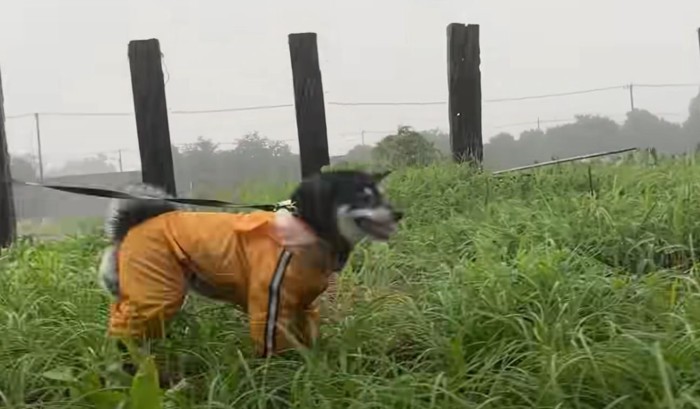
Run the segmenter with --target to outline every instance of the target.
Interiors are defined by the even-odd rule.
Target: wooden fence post
[[[167,107],[159,41],[155,39],[129,41],[128,50],[134,104],[142,171],[142,179],[144,183],[148,183],[162,188],[172,195],[176,196],[176,188],[170,140]]]
[[[453,159],[458,162],[468,161],[475,165],[479,166],[483,160],[481,76],[480,65],[479,25],[467,25],[456,23],[452,23],[447,26],[448,59],[449,123],[450,133],[450,142]]]
[[[296,118],[300,151],[301,171],[302,178],[320,172],[322,167],[330,163],[328,147],[323,88],[319,62],[316,33],[295,33],[288,36],[294,87]]]
[[[2,77],[0,72],[0,249],[7,247],[12,244],[16,236],[16,219],[12,180],[10,166],[10,160],[5,129],[4,98],[2,88]]]

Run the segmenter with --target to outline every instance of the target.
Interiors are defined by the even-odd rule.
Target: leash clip
[[[286,210],[292,213],[296,211],[296,207],[291,199],[289,199],[276,203],[274,206],[274,211],[285,210]]]

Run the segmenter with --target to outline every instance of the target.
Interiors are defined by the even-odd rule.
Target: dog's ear
[[[392,170],[385,170],[387,171],[379,172],[375,172],[370,174],[371,177],[376,184],[378,184],[387,176],[392,173]]]

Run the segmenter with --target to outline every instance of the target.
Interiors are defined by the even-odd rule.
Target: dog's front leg
[[[328,285],[326,289],[326,294],[327,300],[329,304],[335,306],[337,299],[337,282],[339,274],[338,272],[331,272],[328,278]]]
[[[306,347],[311,348],[316,343],[320,336],[320,308],[318,298],[313,303],[303,310],[299,321],[300,333],[302,338],[302,342]]]
[[[147,339],[140,340],[138,339],[127,339],[120,338],[116,340],[117,347],[121,355],[120,359],[122,370],[130,376],[135,376],[138,370],[138,365],[136,361],[145,356],[150,355],[151,351],[151,341]],[[130,343],[135,350],[130,350],[127,343]]]
[[[250,335],[255,346],[257,355],[265,357],[292,349],[301,343],[295,339],[295,329],[293,324],[298,322],[299,316],[303,309],[294,294],[284,288],[275,289],[274,286],[266,286],[260,282],[258,291],[249,291],[248,311],[250,326]]]
[[[166,389],[172,386],[179,381],[181,377],[177,370],[170,368],[173,366],[166,354],[165,348],[163,348],[164,339],[154,339],[146,338],[141,340],[131,339],[132,344],[137,350],[130,352],[124,340],[118,338],[117,343],[118,349],[122,355],[121,362],[122,371],[133,377],[138,371],[138,363],[134,361],[137,360],[153,355],[158,373],[160,387]],[[136,358],[133,354],[137,354]]]

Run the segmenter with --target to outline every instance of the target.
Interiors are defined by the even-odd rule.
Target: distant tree
[[[369,163],[373,161],[373,152],[374,148],[369,145],[355,145],[343,158],[343,162],[360,163]]]
[[[236,173],[240,178],[250,182],[261,183],[281,182],[298,179],[300,172],[300,168],[297,156],[292,154],[291,149],[285,142],[272,140],[255,132],[243,136],[238,142],[235,148],[225,154],[227,163],[233,166],[232,171]]]
[[[484,146],[484,166],[489,169],[498,170],[508,168],[513,160],[513,157],[519,155],[520,153],[517,148],[517,142],[511,134],[502,132],[491,138]]]
[[[489,140],[489,144],[490,144],[494,147],[512,148],[515,143],[515,138],[510,133],[502,132],[493,137]]]
[[[207,189],[208,185],[217,183],[221,177],[221,169],[218,154],[218,144],[207,138],[199,136],[195,142],[184,146],[180,149],[178,156],[182,163],[179,174],[184,175],[185,183],[180,183],[179,190],[202,189]]]
[[[695,146],[700,143],[700,94],[692,99],[689,105],[689,116],[683,126],[684,137],[687,145]]]
[[[449,134],[445,132],[438,128],[428,129],[420,132],[428,142],[431,142],[443,156],[447,157],[451,157],[451,150],[450,143]]]
[[[424,136],[409,126],[400,126],[396,134],[387,136],[378,143],[373,152],[373,155],[377,162],[384,166],[390,167],[419,166],[427,165],[439,159],[439,152],[435,147],[433,143],[426,140]]]
[[[38,173],[36,167],[34,166],[34,162],[30,156],[16,156],[12,155],[10,158],[10,163],[11,173],[13,178],[22,181],[36,181],[38,178]]]
[[[177,146],[171,144],[171,155],[172,155],[174,171],[178,196],[189,196],[190,190],[190,184],[191,180],[189,172],[187,168],[188,164],[180,150]]]
[[[689,144],[684,135],[682,126],[665,120],[645,110],[636,109],[627,113],[627,118],[621,129],[621,138],[624,145],[642,148],[656,148],[657,151],[665,153],[680,153],[694,148],[693,144]]]
[[[175,164],[178,189],[183,195],[199,197],[220,197],[225,194],[227,200],[231,200],[231,195],[239,186],[254,184],[275,184],[297,179],[299,172],[298,156],[294,155],[287,143],[272,140],[254,132],[239,138],[234,149],[223,149],[211,139],[199,137],[195,143],[186,145],[179,149],[173,148],[173,155]]]
[[[207,138],[198,135],[196,142],[184,145],[181,153],[185,155],[191,153],[201,154],[207,156],[213,156],[218,148],[218,144]]]
[[[259,135],[257,131],[245,135],[238,141],[234,152],[238,155],[253,159],[256,158],[284,157],[291,156],[291,149],[287,144],[281,141],[275,141]]]
[[[72,160],[65,163],[59,169],[47,172],[48,175],[57,176],[89,174],[109,173],[118,171],[112,162],[111,164],[107,155],[99,154],[95,156],[77,160]]]
[[[584,154],[592,153],[620,146],[619,136],[619,125],[611,119],[605,117],[594,115],[577,115],[574,123],[566,124],[557,126],[547,129],[545,136],[545,140],[547,152],[547,156],[539,155],[538,160],[550,160],[554,157],[560,158]]]
[[[522,131],[517,141],[517,146],[518,154],[510,156],[511,161],[505,167],[514,167],[533,163],[537,161],[541,161],[551,154],[548,150],[545,132],[540,129],[532,129]]]

